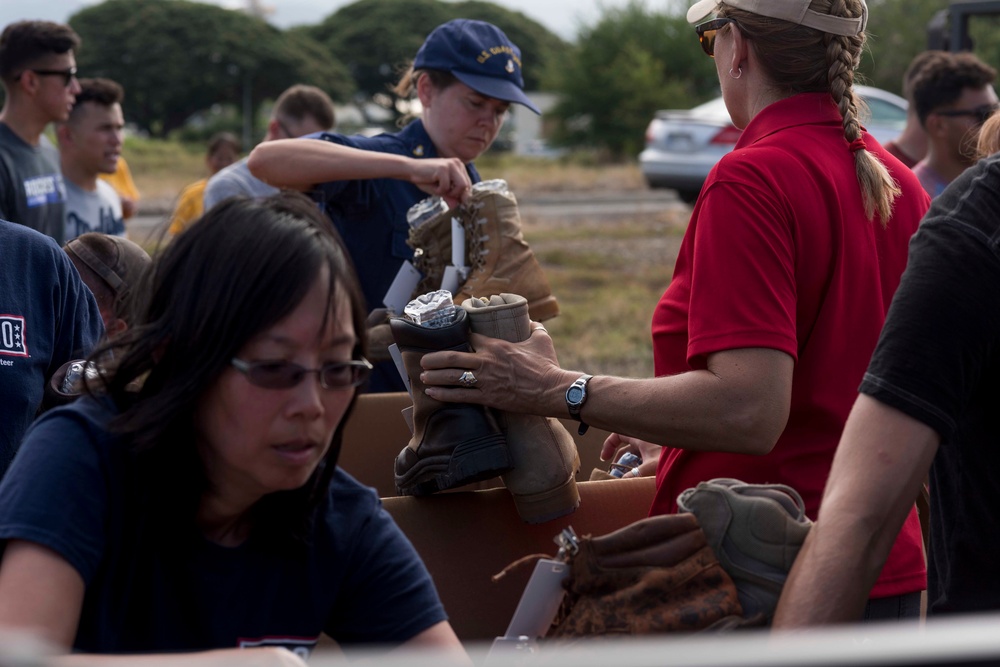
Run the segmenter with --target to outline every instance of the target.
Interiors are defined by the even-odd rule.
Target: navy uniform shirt
[[[356,268],[368,310],[383,307],[383,299],[404,261],[412,258],[412,250],[406,243],[408,236],[407,212],[412,205],[430,196],[409,182],[396,179],[375,179],[335,181],[319,185],[313,193],[331,218],[342,237]],[[349,136],[333,133],[312,134],[309,138],[320,139],[359,149],[420,158],[435,158],[440,156],[419,118],[399,132],[368,137],[357,135]],[[369,384],[369,391],[404,391],[405,387],[391,362],[377,364]],[[472,163],[468,163],[467,169],[471,183],[477,183],[482,179]]]

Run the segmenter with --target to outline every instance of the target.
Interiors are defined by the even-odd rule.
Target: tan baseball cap
[[[855,36],[861,34],[865,29],[868,17],[868,11],[865,0],[860,0],[862,7],[862,16],[853,18],[834,16],[816,12],[810,9],[811,0],[725,0],[726,5],[759,15],[786,21],[818,30],[827,33],[845,36]],[[700,0],[689,8],[686,18],[689,23],[697,24],[716,12],[721,0]]]

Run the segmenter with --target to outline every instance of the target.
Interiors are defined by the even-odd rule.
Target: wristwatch
[[[574,381],[566,391],[565,398],[570,417],[580,422],[580,426],[578,432],[579,435],[584,435],[589,427],[589,425],[583,422],[580,414],[581,410],[587,399],[587,389],[589,381],[592,379],[592,375],[584,374]]]

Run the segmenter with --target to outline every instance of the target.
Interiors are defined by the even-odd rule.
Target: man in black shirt
[[[935,200],[910,244],[908,264],[837,451],[818,517],[788,579],[775,619],[775,627],[792,627],[856,619],[926,475],[930,469],[931,519],[928,589],[930,614],[1000,610],[1000,579],[995,568],[1000,547],[1000,512],[995,510],[1000,492],[1000,183],[1000,154],[995,154],[967,170]]]

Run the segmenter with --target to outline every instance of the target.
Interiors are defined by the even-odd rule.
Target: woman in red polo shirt
[[[453,385],[461,372],[471,371],[478,381],[470,387],[435,387],[427,391],[435,399],[483,403],[507,410],[576,418],[615,433],[604,446],[607,454],[621,447],[658,452],[655,514],[677,511],[676,496],[701,481],[727,476],[751,483],[784,483],[800,491],[809,515],[815,518],[836,446],[906,262],[907,245],[929,203],[915,177],[861,128],[853,78],[864,41],[867,10],[863,0],[796,0],[762,3],[751,0],[701,0],[688,11],[706,53],[715,59],[724,99],[735,126],[745,129],[737,145],[710,173],[694,209],[670,283],[652,318],[656,378],[634,379],[584,375],[559,368],[548,336],[535,334],[518,346],[474,338],[477,354],[440,353],[424,357],[425,384]],[[926,579],[917,517],[912,512],[872,593],[866,618],[919,617],[919,596]]]

